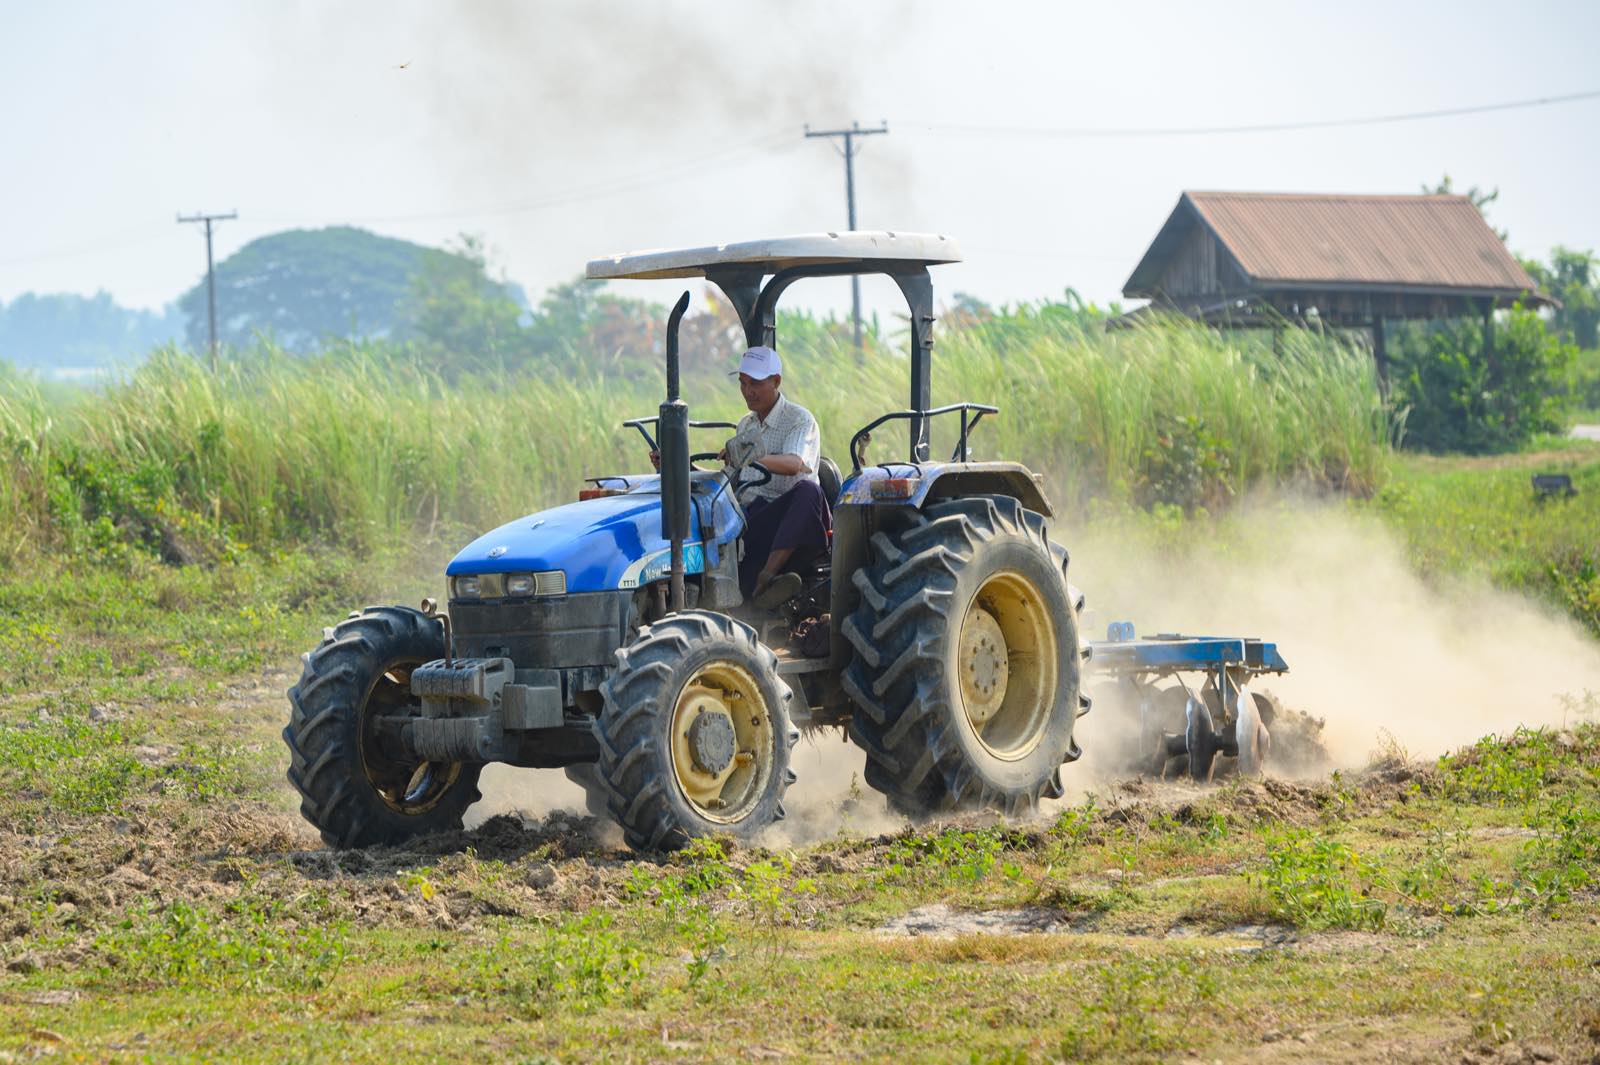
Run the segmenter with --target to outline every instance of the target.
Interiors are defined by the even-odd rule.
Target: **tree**
[[[1523,260],[1523,266],[1535,280],[1541,290],[1562,303],[1552,314],[1552,324],[1559,334],[1585,351],[1600,348],[1600,264],[1593,252],[1579,252],[1560,246],[1553,248],[1549,266],[1532,260]]]
[[[1474,185],[1468,188],[1464,194],[1472,204],[1487,221],[1486,207],[1498,199],[1499,191],[1498,187],[1484,192]],[[1423,194],[1432,195],[1456,195],[1450,175],[1446,173],[1438,183],[1432,186],[1425,184],[1421,186]],[[1491,226],[1492,230],[1503,243],[1508,240],[1508,232]]]
[[[181,331],[178,316],[172,308],[157,312],[121,307],[103,290],[91,297],[72,293],[25,293],[0,308],[0,356],[20,366],[83,368],[104,366],[122,360],[131,361],[159,345],[175,339]]]
[[[1405,445],[1429,451],[1484,453],[1513,450],[1537,433],[1562,430],[1564,382],[1576,352],[1533,311],[1519,305],[1494,326],[1492,350],[1485,352],[1482,323],[1469,319],[1403,324],[1396,329],[1391,384],[1396,405],[1406,408]]]
[[[604,286],[579,277],[548,290],[533,314],[531,326],[534,350],[555,362],[582,361],[597,366],[608,366],[622,362],[658,361],[664,349],[665,308],[639,299],[620,297],[605,291]]]
[[[216,266],[219,341],[240,346],[259,333],[270,335],[284,347],[304,353],[332,338],[403,338],[419,316],[408,307],[415,292],[413,280],[426,270],[438,275],[478,275],[489,286],[481,260],[349,227],[286,231],[252,241]],[[186,317],[189,343],[198,349],[207,343],[206,287],[204,277],[178,300]],[[502,285],[505,297],[514,301],[518,291]]]
[[[414,342],[428,354],[453,369],[502,368],[524,361],[531,352],[531,336],[523,321],[523,308],[512,295],[512,287],[489,279],[483,243],[477,237],[463,236],[454,252],[423,256],[411,283],[411,298],[401,318]]]

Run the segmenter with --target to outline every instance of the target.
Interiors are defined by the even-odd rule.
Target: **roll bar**
[[[889,421],[915,419],[925,424],[932,417],[956,411],[961,413],[961,425],[959,439],[950,461],[965,461],[969,456],[968,440],[970,432],[986,414],[998,414],[998,408],[990,405],[964,402],[932,409],[896,411],[884,414],[856,432],[852,437],[849,448],[853,472],[859,472],[864,464],[863,450],[872,430]],[[912,463],[927,459],[925,453],[920,459],[913,455]],[[977,412],[969,421],[967,416],[969,411]]]

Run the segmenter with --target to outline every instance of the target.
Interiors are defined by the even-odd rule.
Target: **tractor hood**
[[[669,566],[669,544],[661,535],[661,497],[652,476],[625,493],[571,503],[519,518],[484,534],[461,550],[445,569],[449,577],[475,574],[564,571],[567,593],[628,589],[664,576]],[[722,543],[739,530],[723,498],[714,500],[699,490],[693,496],[696,530],[703,526],[708,508],[716,511],[716,523]],[[704,572],[705,550],[696,531],[685,544],[685,568],[688,573]],[[711,547],[715,564],[716,544]]]

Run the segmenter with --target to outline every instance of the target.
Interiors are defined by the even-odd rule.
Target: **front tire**
[[[411,703],[410,674],[419,665],[445,656],[441,622],[410,608],[369,607],[327,631],[319,647],[303,656],[303,677],[288,691],[292,718],[282,734],[292,757],[287,779],[302,797],[301,812],[331,847],[350,848],[402,843],[420,835],[461,829],[464,810],[481,797],[477,784],[482,765],[474,763],[437,763],[396,759],[384,751],[375,729],[375,717],[402,712]]]
[[[905,814],[922,815],[943,810],[988,807],[1014,815],[1035,809],[1042,795],[1061,796],[1060,765],[1078,756],[1072,733],[1080,710],[1080,651],[1076,618],[1061,559],[1048,538],[1044,518],[1010,497],[975,497],[932,505],[897,532],[879,531],[870,538],[874,563],[854,576],[861,602],[841,630],[855,650],[842,684],[856,706],[849,734],[867,753],[865,778]]]
[[[778,675],[776,657],[749,626],[723,614],[687,610],[640,629],[636,639],[617,654],[618,667],[601,688],[604,704],[595,725],[600,750],[595,772],[608,790],[608,807],[631,849],[649,852],[676,850],[694,838],[723,833],[747,840],[784,815],[781,798],[794,777],[789,768],[790,749],[799,737],[789,718],[790,689]]]

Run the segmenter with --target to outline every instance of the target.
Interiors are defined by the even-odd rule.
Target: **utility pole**
[[[197,214],[188,216],[178,215],[176,220],[180,223],[203,223],[205,228],[207,267],[207,289],[210,361],[212,372],[216,373],[218,369],[218,350],[214,277],[213,244],[212,240],[213,222],[237,219],[237,213],[235,209],[225,214]]]
[[[858,121],[853,121],[849,129],[811,131],[808,124],[803,131],[806,138],[842,137],[844,145],[843,155],[845,159],[848,227],[852,231],[856,229],[855,192],[853,174],[853,160],[856,150],[855,137],[889,133],[886,121],[881,121],[877,128],[862,128]],[[851,275],[854,343],[858,353],[862,347],[862,334],[859,275]]]

